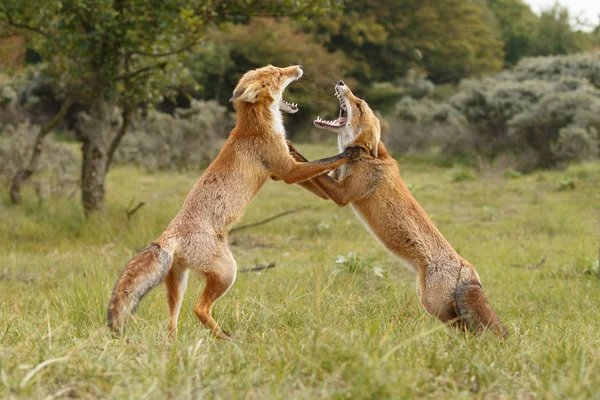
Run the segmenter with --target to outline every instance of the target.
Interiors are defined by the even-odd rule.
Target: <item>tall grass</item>
[[[288,209],[308,205],[310,209],[231,236],[232,249],[240,268],[275,260],[277,267],[262,273],[240,274],[232,290],[215,306],[214,315],[221,325],[236,336],[234,342],[225,344],[210,338],[191,310],[202,289],[203,281],[193,274],[183,305],[178,339],[172,343],[166,335],[167,309],[163,287],[154,290],[144,300],[122,338],[112,338],[105,326],[105,313],[112,286],[128,258],[159,235],[177,211],[197,176],[190,174],[146,174],[132,168],[116,168],[108,178],[108,208],[106,214],[86,222],[76,197],[39,204],[29,196],[22,207],[9,206],[6,194],[0,205],[0,398],[82,397],[87,398],[422,398],[598,398],[600,358],[600,282],[597,273],[600,209],[600,164],[582,164],[561,172],[541,172],[511,180],[500,174],[481,173],[472,180],[453,182],[455,172],[401,159],[402,174],[421,203],[456,249],[477,267],[488,298],[513,336],[503,343],[488,333],[476,338],[449,331],[421,309],[415,294],[414,276],[372,238],[352,213],[281,182],[269,182],[251,205],[242,223],[254,222]],[[322,146],[298,146],[312,159],[336,151]],[[128,220],[124,209],[140,200],[148,203]],[[575,176],[578,184],[572,189],[558,190],[562,179]]]

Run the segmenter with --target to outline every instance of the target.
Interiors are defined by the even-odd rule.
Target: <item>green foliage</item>
[[[367,2],[351,0],[345,3],[344,11],[315,20],[309,28],[321,37],[325,37],[327,46],[332,50],[341,50],[358,62],[352,75],[362,82],[389,82],[403,76],[412,67],[422,67],[434,82],[457,81],[466,76],[500,69],[502,65],[502,43],[495,36],[494,30],[486,22],[486,10],[474,1],[452,0],[441,2],[433,0],[420,1],[404,0]]]
[[[504,44],[505,61],[510,65],[516,64],[521,58],[531,55],[535,45],[535,27],[538,23],[539,18],[534,14],[528,5],[521,0],[488,0],[489,6],[498,24]]]
[[[169,52],[194,40],[199,36],[204,24],[203,16],[190,14],[183,2],[139,1],[118,1],[96,0],[59,2],[3,0],[2,19],[10,25],[26,25],[32,33],[31,44],[45,62],[46,74],[56,79],[55,86],[66,92],[76,92],[83,98],[94,98],[101,96],[108,98],[129,97],[132,102],[158,100],[158,90],[169,78],[169,63],[158,65],[153,55]]]
[[[231,97],[231,92],[224,88],[234,88],[242,74],[251,69],[270,64],[281,66],[302,64],[306,73],[299,82],[289,86],[285,94],[286,99],[298,103],[300,111],[293,117],[289,119],[288,124],[303,120],[306,127],[310,126],[311,119],[319,115],[338,113],[337,103],[332,100],[333,86],[348,70],[351,63],[341,52],[329,52],[310,35],[299,31],[289,19],[253,18],[246,24],[221,26],[221,30],[212,29],[209,33],[206,45],[200,46],[199,50],[191,55],[187,64],[198,84],[204,88],[199,96],[209,99],[218,99],[221,104],[228,104],[227,100]]]
[[[338,5],[336,0],[314,0],[300,4],[294,1],[279,1],[267,0],[197,3],[185,0],[172,1],[146,0],[96,0],[50,1],[36,0],[24,2],[17,0],[3,0],[0,12],[0,21],[6,24],[5,28],[25,29],[24,33],[31,33],[31,44],[45,62],[48,75],[56,79],[56,86],[66,91],[76,91],[85,98],[95,98],[99,95],[109,98],[126,96],[133,103],[144,101],[157,102],[160,91],[168,83],[181,80],[184,72],[178,56],[198,42],[204,36],[205,28],[212,19],[222,22],[257,13],[272,13],[278,15],[306,16]]]
[[[571,24],[569,11],[567,7],[562,6],[557,3],[552,8],[542,12],[537,32],[535,38],[535,47],[532,55],[563,55],[580,52],[588,48],[590,44],[591,39],[590,35],[584,32],[574,30]]]
[[[471,169],[463,166],[455,166],[453,169],[452,177],[452,181],[453,183],[457,183],[467,181],[472,181],[476,179],[476,177]]]
[[[517,179],[523,176],[522,175],[519,171],[514,170],[514,169],[509,167],[504,170],[504,177],[508,179]]]
[[[562,179],[561,179],[558,184],[558,190],[561,191],[569,190],[573,190],[576,188],[577,182],[577,178],[573,177],[566,177]]]
[[[335,260],[335,266],[343,269],[352,274],[366,274],[370,272],[377,267],[373,267],[373,258],[369,257],[364,257],[359,254],[354,254],[353,252],[349,252],[345,258],[343,255],[338,255]],[[377,272],[381,274],[383,272],[378,269]]]

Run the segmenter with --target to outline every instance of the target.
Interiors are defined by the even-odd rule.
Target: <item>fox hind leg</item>
[[[222,340],[230,340],[230,335],[221,329],[219,325],[212,316],[212,308],[216,301],[226,293],[233,284],[235,280],[237,271],[236,263],[229,249],[225,247],[222,252],[218,265],[210,272],[204,273],[206,284],[204,291],[194,308],[195,313],[203,325],[210,330],[213,335]]]
[[[173,338],[177,337],[178,327],[178,320],[182,304],[184,294],[187,288],[188,270],[183,268],[178,268],[177,264],[173,266],[166,276],[165,280],[167,291],[167,299],[169,307],[169,323],[168,327],[169,335]]]

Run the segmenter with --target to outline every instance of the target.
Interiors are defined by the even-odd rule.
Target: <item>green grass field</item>
[[[565,171],[541,172],[514,179],[490,172],[462,182],[464,171],[434,167],[409,159],[399,160],[404,180],[455,249],[477,267],[488,298],[512,335],[505,343],[488,334],[476,337],[451,332],[422,310],[415,295],[415,276],[371,237],[349,208],[341,209],[298,188],[279,182],[268,182],[251,205],[241,224],[253,222],[281,212],[303,206],[310,207],[265,225],[239,232],[229,237],[239,268],[274,261],[278,265],[267,272],[240,274],[234,286],[213,310],[216,320],[236,338],[231,344],[212,340],[191,311],[201,292],[204,281],[192,273],[180,320],[180,337],[171,343],[166,334],[167,310],[164,285],[154,290],[143,301],[123,338],[113,339],[105,326],[106,307],[114,282],[128,259],[160,234],[177,211],[199,174],[149,174],[133,168],[115,168],[108,177],[107,214],[85,221],[77,198],[49,200],[39,205],[32,192],[26,192],[27,202],[17,209],[9,205],[7,193],[3,195],[0,210],[0,398],[257,398],[600,398],[600,282],[597,263],[600,237],[600,163],[576,165]],[[334,146],[298,145],[299,150],[313,158],[335,153]],[[148,203],[127,221],[125,208],[137,200]],[[349,261],[335,264],[337,255],[342,255]]]

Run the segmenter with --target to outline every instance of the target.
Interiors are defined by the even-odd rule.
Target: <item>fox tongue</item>
[[[346,117],[341,117],[339,118],[335,121],[338,125],[344,125],[346,122]]]

